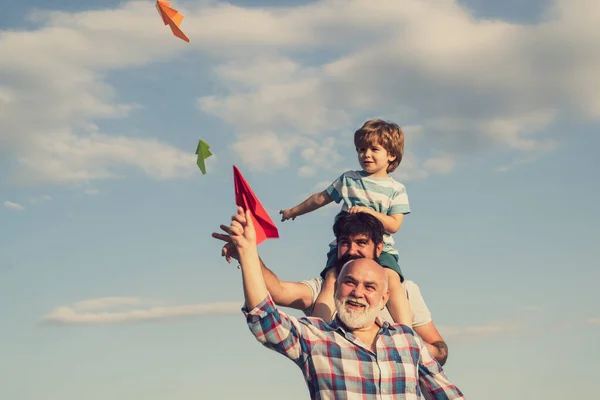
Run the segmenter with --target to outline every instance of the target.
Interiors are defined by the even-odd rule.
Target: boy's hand
[[[296,216],[292,213],[291,209],[283,209],[285,210],[280,210],[280,212],[278,213],[282,214],[282,218],[281,221],[283,222],[288,219],[290,219],[295,220]]]
[[[238,251],[245,251],[253,248],[256,249],[256,234],[250,212],[248,209],[245,213],[243,208],[238,206],[238,213],[232,217],[232,222],[229,228],[229,235],[233,244]]]
[[[347,212],[352,213],[364,212],[365,213],[372,214],[372,209],[368,207],[362,206],[353,206],[347,210]]]

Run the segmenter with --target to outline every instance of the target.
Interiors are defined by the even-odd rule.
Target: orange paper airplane
[[[236,205],[240,206],[245,210],[250,210],[252,216],[257,238],[257,245],[259,244],[268,238],[278,238],[279,236],[277,228],[260,202],[236,166],[234,164],[233,168],[234,174],[235,196]]]
[[[189,43],[190,41],[188,37],[183,33],[179,27],[184,17],[175,9],[169,7],[170,2],[162,0],[157,0],[156,7],[165,25],[169,25],[174,35],[179,38]]]

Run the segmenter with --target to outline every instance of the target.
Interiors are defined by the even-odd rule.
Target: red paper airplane
[[[268,238],[278,238],[279,236],[277,228],[260,202],[236,166],[234,164],[233,168],[234,174],[235,196],[236,205],[240,206],[245,210],[250,210],[252,216],[257,238],[257,245],[259,244]]]

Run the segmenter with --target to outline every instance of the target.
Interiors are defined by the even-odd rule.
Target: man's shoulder
[[[314,310],[314,304],[322,288],[323,284],[323,279],[320,277],[315,277],[311,279],[299,281],[299,282],[308,286],[311,291],[312,299],[312,303],[310,307],[303,311],[304,314],[309,317],[311,316]]]
[[[298,282],[307,285],[313,292],[313,296],[316,292],[317,295],[320,292],[323,284],[323,278],[319,277],[315,277],[307,280],[302,280]]]
[[[420,288],[419,287],[414,281],[410,280],[404,280],[402,283],[402,285],[408,293],[409,292],[420,292]]]

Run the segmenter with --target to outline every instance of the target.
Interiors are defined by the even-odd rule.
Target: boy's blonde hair
[[[375,119],[366,121],[361,128],[356,131],[354,135],[354,142],[357,149],[366,145],[377,144],[385,148],[388,153],[396,157],[394,161],[390,162],[387,169],[388,173],[396,170],[402,159],[404,147],[404,132],[398,125],[392,122],[387,122],[380,119]]]

